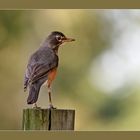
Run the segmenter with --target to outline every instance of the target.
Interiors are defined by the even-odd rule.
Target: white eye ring
[[[56,38],[60,43],[62,41],[62,37],[60,36],[56,36]]]

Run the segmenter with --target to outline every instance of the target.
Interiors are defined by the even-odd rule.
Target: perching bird
[[[57,70],[59,58],[58,57],[58,52],[59,46],[65,42],[68,42],[75,41],[75,39],[69,38],[66,37],[63,33],[56,31],[55,31],[50,34],[41,46],[36,52],[32,54],[29,60],[26,71],[24,81],[24,90],[25,92],[28,86],[29,90],[29,94],[27,100],[27,104],[33,104],[33,107],[37,107],[36,101],[37,102],[40,89],[42,85],[47,85],[49,98],[49,108],[54,108],[52,103],[51,96],[51,86],[52,82],[55,78]]]

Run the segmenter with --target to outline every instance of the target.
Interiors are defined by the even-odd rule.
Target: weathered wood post
[[[76,110],[72,110],[56,109],[23,109],[23,116],[22,129],[25,130],[74,130],[75,111]]]

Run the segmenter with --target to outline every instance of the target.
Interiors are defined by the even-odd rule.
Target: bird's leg
[[[39,109],[41,108],[39,107],[38,107],[36,103],[33,103],[32,108]]]
[[[49,101],[49,109],[55,109],[55,107],[53,107],[51,96],[51,87],[49,82],[47,85],[48,89]]]
[[[51,94],[51,87],[48,88],[49,101],[49,107],[50,107],[54,106],[52,105]]]
[[[37,104],[35,102],[32,107],[33,108],[37,108]]]

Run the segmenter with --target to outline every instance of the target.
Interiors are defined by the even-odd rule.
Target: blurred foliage
[[[0,102],[0,129],[21,129],[22,115],[22,108],[27,107],[26,102],[27,94],[23,92],[23,79],[25,70],[29,56],[38,48],[40,44],[47,36],[51,31],[58,30],[63,32],[67,36],[75,38],[76,42],[63,45],[59,51],[60,62],[57,79],[55,81],[53,87],[53,100],[58,108],[72,108],[76,109],[76,130],[112,130],[135,129],[140,129],[138,123],[140,123],[138,118],[140,114],[138,109],[139,101],[139,89],[135,89],[129,96],[121,97],[119,93],[118,97],[113,95],[103,94],[97,87],[93,87],[89,79],[90,75],[90,71],[93,61],[107,49],[109,49],[109,45],[112,39],[111,36],[112,32],[111,30],[112,26],[108,23],[106,19],[100,16],[101,11],[95,10],[28,10],[6,10],[4,11],[0,11],[0,49],[0,60],[0,97],[1,95]],[[47,91],[45,87],[41,88],[38,104],[43,107],[46,107],[48,102]],[[132,127],[133,121],[135,125]],[[122,91],[117,91],[121,93]],[[137,119],[134,117],[137,116]]]
[[[18,11],[14,10],[15,11],[11,10],[1,10],[0,13],[0,28],[1,32],[0,37],[0,48],[5,47],[6,47],[7,44],[4,44],[9,42],[13,39],[20,39],[26,30],[27,30],[31,27],[31,23],[30,21],[31,17],[29,12],[28,16],[24,10],[24,12],[21,10],[16,10]]]

